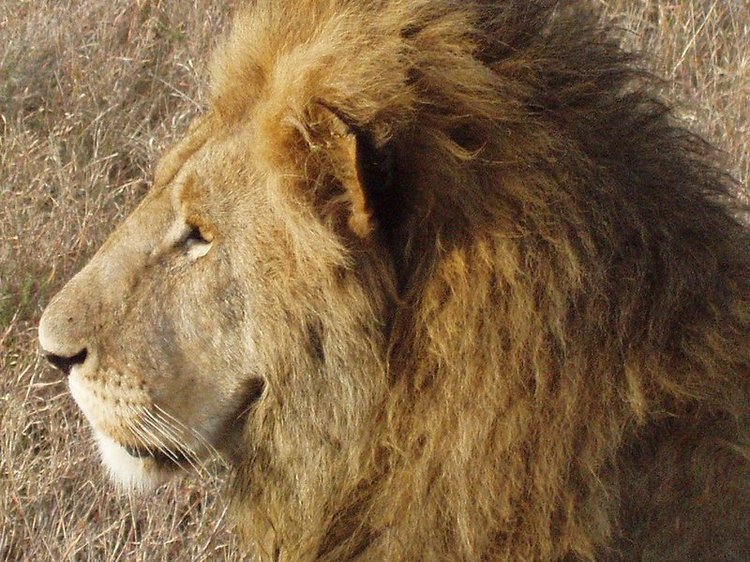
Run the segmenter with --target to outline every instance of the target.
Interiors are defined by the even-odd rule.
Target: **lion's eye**
[[[212,237],[198,226],[188,224],[183,234],[178,241],[177,246],[181,248],[188,253],[188,255],[194,259],[201,257],[207,253],[211,247],[212,243]]]
[[[210,244],[210,242],[203,234],[199,226],[189,226],[189,229],[183,238],[182,243],[185,247],[189,249],[194,246],[200,244]]]

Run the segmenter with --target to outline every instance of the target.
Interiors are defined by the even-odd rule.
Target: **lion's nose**
[[[84,347],[84,349],[72,356],[65,356],[48,353],[46,355],[47,360],[54,366],[62,371],[68,377],[73,366],[83,364],[87,358],[88,352]]]

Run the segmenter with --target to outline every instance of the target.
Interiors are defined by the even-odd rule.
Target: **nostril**
[[[88,353],[86,348],[72,356],[67,357],[49,353],[46,357],[51,364],[62,371],[66,376],[70,374],[72,367],[78,364],[82,364],[86,360]]]

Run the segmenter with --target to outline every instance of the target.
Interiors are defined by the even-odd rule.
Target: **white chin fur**
[[[107,469],[111,479],[120,490],[127,492],[144,492],[154,488],[170,479],[172,472],[158,467],[152,460],[133,457],[121,446],[114,440],[94,430],[94,434],[97,442],[103,463]]]

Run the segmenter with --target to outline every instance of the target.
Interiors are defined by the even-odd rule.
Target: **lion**
[[[591,3],[513,0],[255,0],[241,12],[213,58],[210,106],[157,165],[151,191],[95,255],[47,306],[39,325],[39,340],[50,361],[67,375],[72,395],[90,423],[107,470],[122,488],[148,490],[219,451],[233,467],[229,493],[242,543],[262,561],[749,560],[750,551],[750,238],[736,193],[739,186],[723,169],[714,150],[677,120],[636,57],[622,49],[615,29]]]

